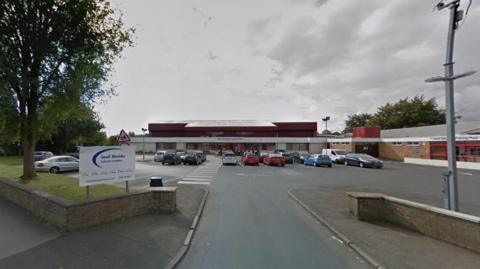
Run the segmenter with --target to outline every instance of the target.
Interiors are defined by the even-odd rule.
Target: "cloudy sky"
[[[341,130],[348,114],[375,111],[376,107],[409,96],[421,94],[434,99],[443,107],[444,84],[425,84],[424,78],[442,74],[449,11],[431,12],[437,0],[348,0],[179,0],[112,0],[113,5],[123,11],[125,24],[137,27],[136,46],[128,49],[118,63],[110,82],[117,86],[118,96],[96,108],[111,135],[123,128],[139,133],[141,128],[156,120],[233,119],[261,119],[285,121],[302,120],[320,121],[326,114],[332,117],[328,129]],[[456,71],[480,70],[480,3],[474,0],[466,20],[457,33],[455,53]],[[460,80],[456,83],[456,110],[465,120],[480,120],[479,106],[480,96],[480,75]],[[469,0],[462,0],[463,9]]]

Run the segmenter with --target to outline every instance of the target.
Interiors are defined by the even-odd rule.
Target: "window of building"
[[[308,151],[308,144],[306,143],[287,143],[286,147],[287,151]]]
[[[165,150],[176,149],[176,143],[158,143],[156,144],[157,150]]]
[[[419,142],[417,141],[410,141],[406,143],[408,144],[406,145],[413,146],[419,146]]]
[[[397,146],[401,146],[402,144],[402,142],[391,142],[392,145]]]

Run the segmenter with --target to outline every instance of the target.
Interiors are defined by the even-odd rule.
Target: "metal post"
[[[450,210],[457,211],[459,210],[458,201],[457,171],[456,162],[455,126],[454,94],[454,79],[445,80],[446,112],[447,138],[448,173],[448,185]],[[452,78],[454,74],[453,69],[453,59],[454,39],[456,24],[456,17],[458,6],[458,2],[450,6],[450,17],[447,41],[447,48],[445,68],[445,78]]]
[[[125,181],[125,188],[127,194],[129,191],[129,181]]]
[[[143,158],[143,162],[145,162],[145,132],[143,135],[143,140],[142,144],[143,150],[142,148]]]
[[[90,200],[90,187],[88,184],[86,187],[86,200]]]

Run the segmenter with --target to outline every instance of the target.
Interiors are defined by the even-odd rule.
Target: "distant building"
[[[289,151],[310,152],[317,152],[326,146],[326,138],[317,137],[317,122],[274,122],[259,120],[197,120],[195,121],[165,121],[150,123],[148,127],[149,131],[149,136],[145,138],[145,145],[146,151],[153,152],[157,150],[192,150],[215,151],[222,150],[245,151],[255,150],[268,151],[272,151],[276,149],[283,149]],[[143,143],[143,138],[139,137],[134,137],[133,144]],[[137,146],[137,150],[143,148],[143,147]]]
[[[353,152],[364,152],[385,159],[402,161],[406,157],[415,158],[430,159],[447,160],[446,147],[446,124],[420,127],[381,130],[377,127],[362,127],[364,130],[355,129],[351,138],[328,139],[329,147],[343,149]],[[480,162],[480,121],[473,122],[460,122],[456,124],[456,130],[457,160],[468,162]]]

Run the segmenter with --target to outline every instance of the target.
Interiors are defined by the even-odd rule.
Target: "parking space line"
[[[203,178],[188,177],[181,179],[184,181],[204,181],[208,182],[213,181],[211,180],[213,179]]]
[[[178,184],[185,184],[196,185],[194,184],[201,185],[209,185],[210,183],[211,182],[196,181],[198,182],[186,181],[179,181]]]

